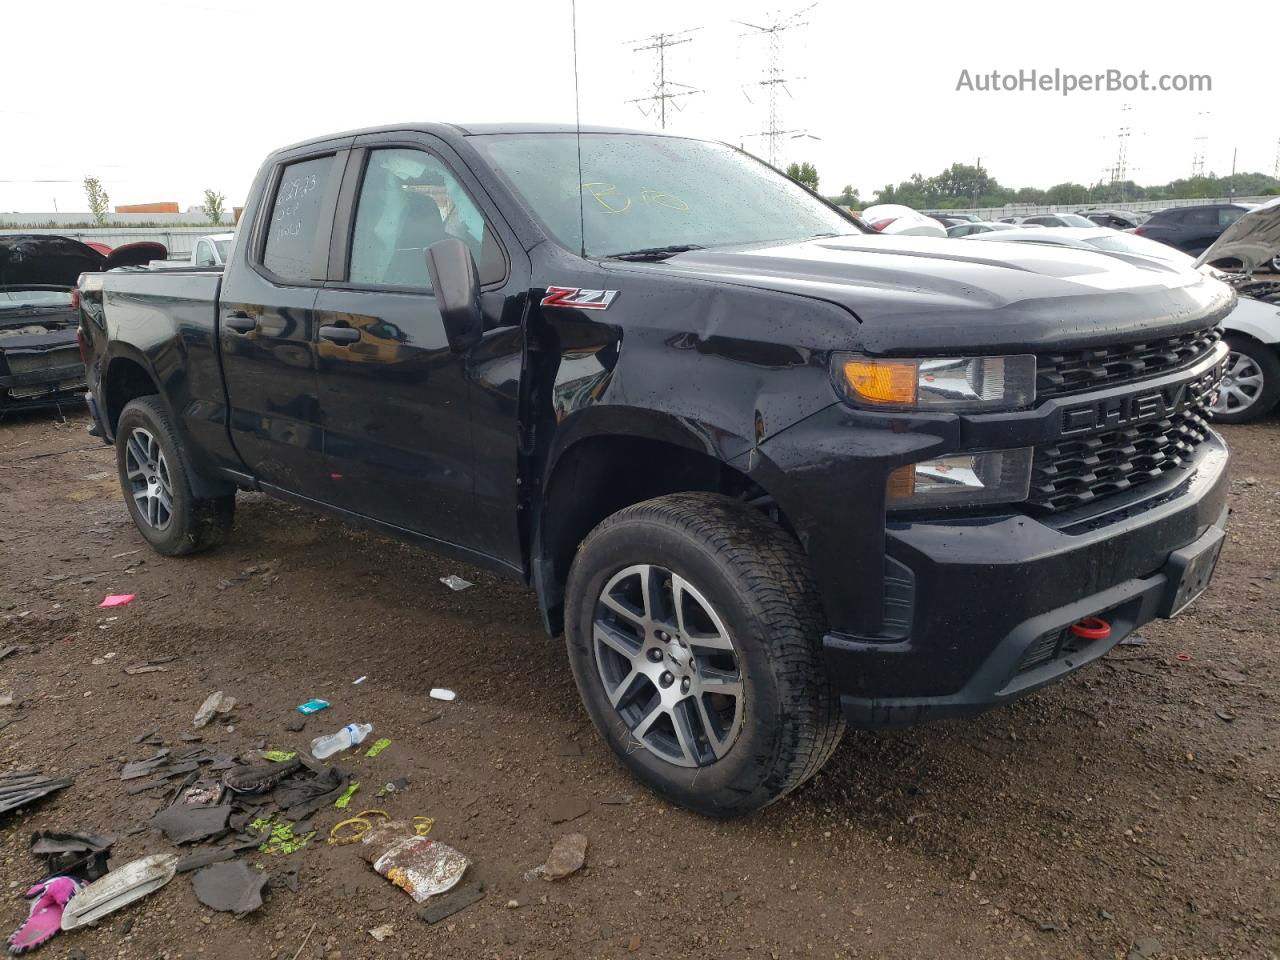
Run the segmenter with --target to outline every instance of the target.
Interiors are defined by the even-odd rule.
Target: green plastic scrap
[[[249,826],[255,833],[268,833],[267,839],[258,847],[260,852],[275,855],[288,855],[296,852],[306,846],[309,840],[315,836],[316,830],[302,835],[296,834],[293,829],[293,825],[284,821],[276,822],[270,816],[252,821]]]
[[[335,802],[334,806],[338,808],[347,808],[354,794],[358,791],[360,787],[359,783],[351,783],[339,798]]]
[[[277,762],[285,762],[296,758],[296,752],[289,752],[278,750],[267,750],[261,752],[261,756],[268,761]]]
[[[377,756],[391,744],[393,740],[386,738],[381,738],[375,742],[365,755],[369,758],[373,758]]]

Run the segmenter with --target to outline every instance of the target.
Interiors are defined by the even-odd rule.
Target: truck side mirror
[[[426,265],[451,349],[456,353],[463,353],[480,340],[483,329],[483,320],[479,304],[479,288],[478,269],[471,251],[463,241],[451,237],[436,242],[425,250]]]

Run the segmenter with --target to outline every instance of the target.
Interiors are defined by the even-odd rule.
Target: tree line
[[[955,209],[977,207],[999,207],[1011,204],[1051,205],[1097,204],[1247,196],[1280,195],[1280,179],[1258,172],[1222,176],[1210,175],[1178,179],[1162,184],[1145,186],[1129,180],[1091,185],[1067,182],[1045,188],[1029,187],[1014,188],[1001,185],[986,168],[962,163],[954,163],[938,174],[929,178],[917,173],[895,185],[886,184],[869,203],[898,203],[917,209]],[[818,191],[819,176],[815,167],[807,163],[791,163],[784,173],[812,190]],[[857,190],[847,184],[838,194],[826,196],[831,202],[850,207],[865,206]]]

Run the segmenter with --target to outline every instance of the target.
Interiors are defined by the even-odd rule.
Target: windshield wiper
[[[640,260],[662,260],[676,254],[694,250],[705,249],[702,245],[694,243],[687,244],[677,244],[639,249],[626,252],[607,255],[605,259]]]

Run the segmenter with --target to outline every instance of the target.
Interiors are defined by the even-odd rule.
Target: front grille
[[[1028,505],[1042,512],[1054,512],[1081,505],[1159,478],[1187,462],[1208,435],[1207,408],[1203,401],[1167,417],[1043,445],[1035,448]]]
[[[1222,336],[1221,328],[1214,327],[1170,337],[1107,347],[1089,348],[1067,352],[1037,355],[1037,398],[1053,397],[1151,377],[1189,365],[1209,353]]]

